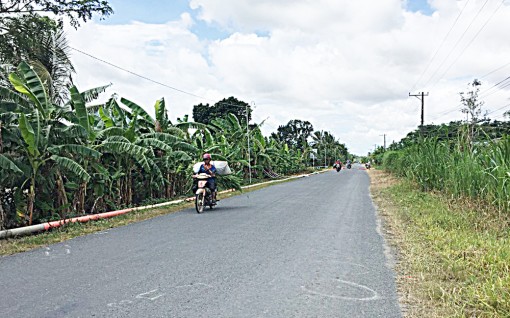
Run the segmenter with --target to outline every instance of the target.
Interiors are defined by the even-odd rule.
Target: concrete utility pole
[[[423,127],[424,123],[424,97],[429,95],[428,91],[426,94],[423,92],[422,92],[418,94],[413,94],[409,93],[409,96],[413,96],[416,97],[421,100],[421,123],[420,127]]]
[[[246,118],[247,124],[247,144],[248,148],[247,150],[248,154],[249,178],[249,184],[253,183],[252,182],[251,160],[250,149],[250,139],[249,124],[248,107],[248,103],[246,106]],[[254,102],[251,103],[254,105]]]
[[[383,146],[384,144],[383,149],[385,152],[386,148],[386,134],[382,134],[384,135],[378,135],[380,136],[384,136],[384,143]]]

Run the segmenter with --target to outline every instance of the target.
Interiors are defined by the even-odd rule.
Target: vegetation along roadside
[[[472,200],[453,199],[441,192],[424,192],[413,181],[398,178],[386,172],[372,169],[369,173],[372,181],[371,188],[372,196],[385,225],[386,237],[397,251],[397,284],[405,317],[510,317],[510,219],[507,213],[502,213],[489,205],[473,204]]]
[[[155,217],[180,211],[194,207],[194,201],[190,202],[183,202],[173,205],[160,208],[133,211],[113,218],[105,219],[83,223],[70,223],[60,228],[53,229],[53,230],[35,235],[0,240],[0,256],[4,256],[22,252],[48,245],[65,241],[76,237],[98,232],[150,219]],[[222,199],[265,188],[275,184],[289,181],[293,179],[285,179],[270,183],[256,184],[241,191],[228,192],[220,194],[218,198]]]

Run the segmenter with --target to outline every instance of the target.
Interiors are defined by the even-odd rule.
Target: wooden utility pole
[[[416,97],[421,100],[421,123],[420,127],[423,127],[424,123],[424,97],[429,95],[428,91],[426,94],[423,92],[422,92],[418,94],[413,94],[409,93],[409,96],[413,96]]]

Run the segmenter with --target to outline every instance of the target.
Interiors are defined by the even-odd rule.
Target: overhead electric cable
[[[508,116],[509,116],[510,118],[510,115],[506,115],[508,114],[506,112],[498,116],[493,118],[493,120],[500,118],[502,118]],[[509,110],[510,112],[510,107]]]
[[[499,91],[504,89],[508,87],[510,87],[510,83],[506,83],[505,85],[499,87],[499,90],[491,91],[493,92],[484,95],[483,97],[486,97],[494,94],[495,93],[499,92]]]
[[[450,113],[457,111],[462,111],[462,108],[458,108],[463,104],[459,104],[455,109],[447,111],[443,113],[441,113],[431,119],[431,120],[435,120],[444,116]],[[500,110],[506,107],[509,107],[510,105],[510,104],[508,104],[506,105],[501,107],[496,109],[496,110],[488,112],[487,114],[491,114]],[[507,85],[510,86],[510,84]]]
[[[500,70],[509,66],[510,62],[508,62],[496,68],[481,76],[482,77],[477,77],[478,79],[482,79]],[[441,112],[435,115],[441,115],[439,116],[434,117],[431,119],[436,119],[443,116],[442,114],[447,114],[461,109],[457,108],[462,105],[462,103],[458,103],[460,104],[454,108],[451,108],[445,111]],[[483,97],[483,95],[496,86],[509,79],[510,77],[510,76],[509,76],[491,87],[482,91],[480,94],[480,97]]]
[[[510,62],[507,63],[491,71],[480,77],[480,79],[482,79],[488,76],[489,75],[494,73],[510,65]]]
[[[496,13],[501,7],[505,1],[506,0],[502,0],[500,4],[493,12],[481,27],[470,41],[453,61],[449,66],[442,74],[434,84],[431,88],[432,89],[441,79],[445,77],[445,76],[453,66],[457,63],[460,58],[471,45],[481,32],[486,26],[494,16]]]
[[[438,116],[433,117],[432,120],[434,120],[444,116],[448,114],[456,111],[460,111],[462,109],[457,107],[461,106],[462,105],[460,103],[455,109],[449,110],[442,113],[437,114]]]
[[[452,48],[449,52],[448,54],[438,67],[436,69],[432,75],[427,81],[424,86],[426,87],[429,83],[434,77],[448,59],[464,37],[467,33],[467,32],[473,24],[474,22],[477,18],[488,2],[490,0],[486,0],[475,16],[474,16],[472,20],[468,26],[464,31],[460,37]]]
[[[506,67],[510,65],[510,62],[496,68],[485,74],[480,77],[475,78],[482,79]],[[509,76],[491,87],[480,92],[480,96],[478,97],[484,97],[487,92],[504,82],[510,79],[510,76]],[[447,114],[461,109],[457,108],[463,104],[461,103],[454,108],[452,108],[442,112],[440,112],[436,115],[441,115],[439,116],[433,117],[433,119],[436,119],[443,116],[442,114]]]
[[[75,48],[71,47],[69,48],[73,50],[90,57],[101,62],[109,65],[113,67],[121,70],[128,73],[154,83],[188,95],[202,99],[212,101],[214,100],[208,98],[191,93],[171,86],[160,82],[149,78],[126,69],[109,62],[94,56],[90,54]]]
[[[459,19],[470,0],[467,0],[466,3],[460,12],[452,25],[440,44],[435,51],[433,55],[429,61],[427,65],[413,86],[411,90],[413,92],[416,87],[416,86],[420,81],[423,77],[426,72],[429,68],[433,61],[444,44],[446,40],[457,23]]]
[[[482,97],[490,95],[491,94],[486,94],[490,91],[495,88],[497,88],[499,88],[495,90],[497,91],[498,89],[500,90],[505,87],[506,87],[507,84],[503,85],[505,86],[497,87],[501,84],[509,80],[510,78],[510,76],[492,86],[489,88],[483,91],[480,95],[480,97]]]
[[[501,107],[496,109],[496,110],[488,112],[487,115],[494,113],[505,108],[510,107],[510,104],[507,104]]]
[[[432,120],[434,120],[443,117],[443,116],[456,111],[460,111],[461,110],[460,106],[462,106],[462,103],[459,103],[458,105],[453,108],[450,108],[444,111],[438,113],[432,116]],[[492,94],[487,94],[490,90],[496,87],[506,81],[510,79],[510,75],[502,80],[490,87],[481,91],[479,97],[484,97],[488,96]],[[508,62],[479,77],[478,79],[481,79],[486,77],[510,65],[510,62]],[[502,89],[508,86],[506,85],[504,86],[499,88],[500,91]]]

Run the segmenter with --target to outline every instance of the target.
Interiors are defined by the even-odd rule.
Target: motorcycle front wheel
[[[196,194],[195,201],[195,205],[197,213],[202,213],[204,209],[204,202],[205,198],[203,194],[204,193],[199,193],[201,194]]]

